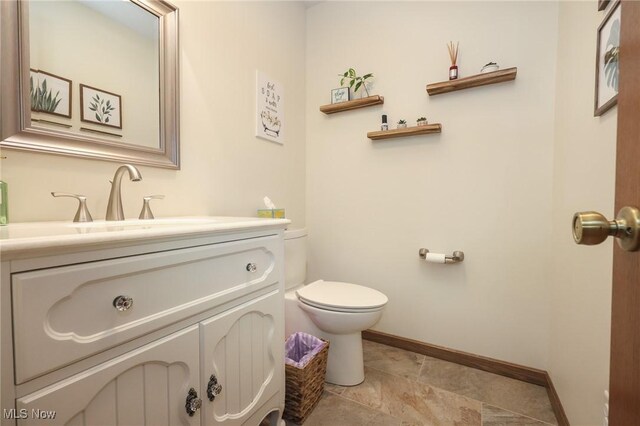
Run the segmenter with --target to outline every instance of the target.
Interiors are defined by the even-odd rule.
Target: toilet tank
[[[291,289],[297,286],[305,283],[306,277],[307,247],[307,231],[305,227],[300,229],[286,230],[284,233],[285,259],[285,289]]]

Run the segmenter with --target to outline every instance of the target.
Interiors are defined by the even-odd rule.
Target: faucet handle
[[[75,216],[73,220],[75,222],[92,222],[93,220],[91,215],[86,205],[87,196],[63,192],[51,192],[52,197],[67,197],[76,198],[79,202],[78,209]]]
[[[149,202],[153,199],[164,199],[165,197],[166,196],[159,194],[155,194],[157,195],[148,195],[143,197],[143,204],[141,212],[139,216],[139,219],[154,219],[154,216],[150,208]]]

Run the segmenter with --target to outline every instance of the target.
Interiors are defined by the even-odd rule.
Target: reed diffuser
[[[454,47],[453,42],[450,41],[448,45],[447,45],[450,57],[451,63],[452,64],[449,70],[449,80],[454,80],[458,78],[458,71],[457,60],[459,49],[459,43],[458,41]]]

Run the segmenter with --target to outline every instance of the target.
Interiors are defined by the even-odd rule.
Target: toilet
[[[327,382],[344,386],[354,386],[364,381],[364,370],[361,331],[371,327],[378,322],[388,299],[383,293],[364,286],[341,282],[318,280],[306,285],[307,229],[285,230],[285,331],[287,336],[299,331],[305,332],[324,339],[330,342],[326,378]]]

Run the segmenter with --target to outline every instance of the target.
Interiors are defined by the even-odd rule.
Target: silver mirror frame
[[[172,169],[180,169],[179,152],[179,68],[178,35],[178,9],[163,0],[130,0],[159,18],[160,59],[159,64],[160,76],[160,132],[159,149],[142,147],[124,143],[116,143],[97,137],[78,135],[32,126],[31,119],[29,89],[29,5],[27,0],[0,1],[0,73],[2,77],[0,83],[0,148],[9,149],[137,164]]]

